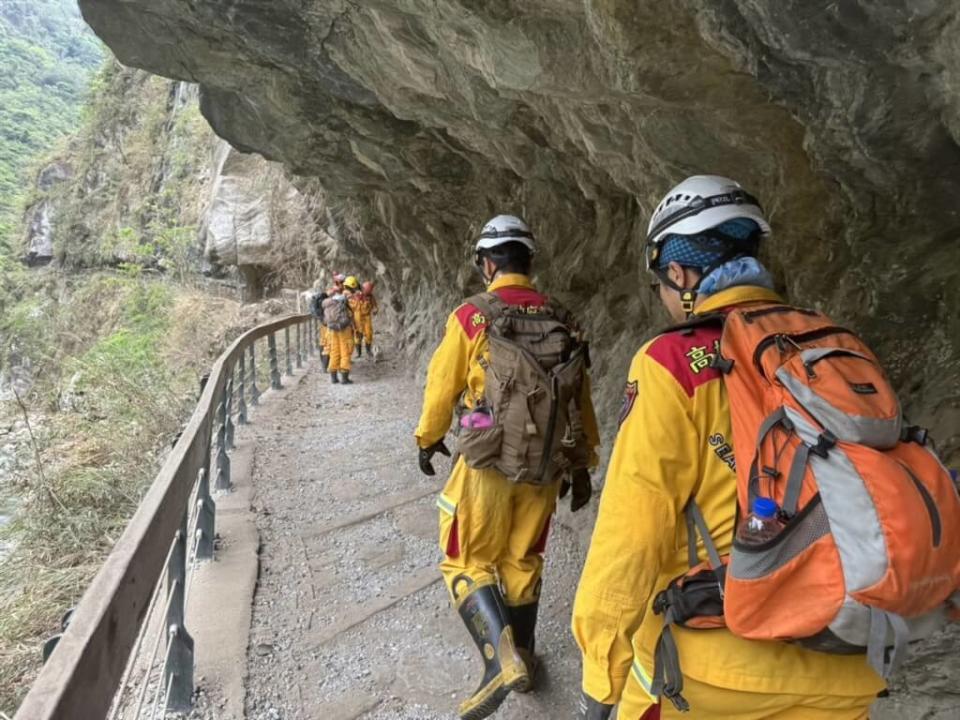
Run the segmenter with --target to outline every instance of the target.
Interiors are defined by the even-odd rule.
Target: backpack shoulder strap
[[[723,327],[726,319],[726,313],[720,312],[714,312],[701,315],[694,315],[684,322],[671,325],[659,331],[657,335],[665,334],[675,332],[688,332],[701,327],[712,326],[716,326]]]
[[[566,307],[558,302],[552,296],[547,296],[544,303],[543,308],[547,309],[553,316],[556,320],[572,329],[578,329],[579,325],[573,315]]]
[[[484,315],[488,326],[492,325],[495,320],[503,315],[509,306],[493,292],[483,292],[467,298],[465,303],[475,306]]]
[[[699,535],[707,552],[710,567],[715,570],[719,569],[723,564],[716,545],[709,533],[709,529],[701,510],[692,495],[684,511],[688,537],[688,558],[691,569],[700,563],[697,550],[697,536]]]

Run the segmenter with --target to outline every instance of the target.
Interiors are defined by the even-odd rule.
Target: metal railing
[[[194,643],[185,623],[185,611],[195,567],[215,554],[216,503],[210,489],[226,492],[231,486],[230,450],[234,447],[235,425],[249,422],[249,406],[259,405],[261,395],[257,373],[269,366],[267,377],[273,390],[282,387],[281,368],[290,376],[316,352],[318,326],[310,315],[293,315],[258,326],[238,338],[214,363],[193,415],[123,533],[67,622],[63,634],[47,643],[52,652],[13,720],[151,720],[164,717],[166,711],[188,711],[194,694]],[[258,342],[265,339],[266,353],[258,363]],[[278,348],[277,335],[283,333],[283,349]],[[143,655],[144,645],[150,648],[149,656]]]

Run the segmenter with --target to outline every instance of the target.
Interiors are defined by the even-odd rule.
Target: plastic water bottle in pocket
[[[740,543],[748,545],[759,545],[775,538],[783,530],[783,524],[778,518],[779,506],[772,498],[758,497],[754,499],[751,513],[742,521],[737,533],[737,539]]]

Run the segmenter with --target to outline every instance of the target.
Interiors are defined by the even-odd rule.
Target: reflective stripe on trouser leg
[[[686,677],[684,683],[684,693],[690,702],[691,709],[690,713],[680,713],[667,701],[661,707],[662,720],[695,718],[705,720],[867,720],[874,696],[858,696],[802,695],[779,693],[756,693],[733,690],[714,686]],[[631,719],[635,716],[624,714],[622,702],[619,717]]]
[[[441,533],[440,544],[445,556],[439,566],[449,591],[457,575],[465,575],[478,584],[497,580],[497,560],[504,552],[509,533],[512,502],[510,480],[494,470],[476,470],[468,468],[462,457],[457,461],[440,497],[443,502],[438,501]],[[449,510],[451,505],[455,507],[457,539],[457,557],[446,554],[450,544],[449,534],[453,525]]]
[[[648,708],[657,700],[651,693],[652,679],[652,668],[648,669],[643,666],[636,657],[635,657],[620,699],[619,707],[620,717],[625,718],[641,718]]]
[[[541,486],[523,483],[512,484],[512,502],[509,534],[504,553],[498,565],[498,570],[504,590],[504,596],[508,605],[523,605],[538,600],[543,564],[542,550],[550,518],[555,510],[559,486],[559,481],[548,485]]]
[[[661,718],[703,718],[707,720],[766,720],[774,718],[786,720],[865,720],[873,697],[805,696],[769,693],[755,693],[732,690],[709,685],[684,676],[684,693],[692,710],[687,713],[678,712],[669,701],[664,701],[661,707]],[[653,702],[649,690],[652,678],[639,661],[635,658],[618,706],[617,720],[634,720],[642,718]]]

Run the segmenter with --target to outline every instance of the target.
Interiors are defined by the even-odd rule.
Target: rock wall
[[[37,172],[23,215],[23,260],[31,266],[51,264],[70,270],[133,263],[182,275],[197,272],[238,281],[247,300],[258,300],[286,285],[310,287],[331,248],[337,245],[314,218],[325,218],[322,191],[306,182],[301,193],[289,180],[282,166],[255,155],[240,153],[215,136],[199,112],[199,94],[196,85],[162,78],[111,61],[101,70],[87,111],[87,120]]]
[[[306,182],[299,190],[289,179],[282,166],[256,155],[240,153],[222,140],[215,153],[208,204],[203,211],[200,238],[203,245],[204,273],[221,276],[236,268],[243,280],[244,301],[255,301],[285,285],[301,289],[310,287],[326,265],[337,244],[320,223],[325,219],[323,193]]]
[[[198,88],[183,82],[166,80],[110,61],[98,73],[83,122],[36,174],[33,188],[26,195],[23,237],[24,256],[29,265],[52,262],[60,268],[75,269],[136,262],[149,266],[162,266],[161,259],[174,253],[171,230],[185,236],[191,228],[194,236],[203,208],[203,190],[211,180],[212,147],[217,140],[198,111]]]
[[[793,300],[823,308],[865,333],[889,367],[913,421],[933,425],[949,462],[960,463],[960,248],[956,199],[960,190],[960,30],[957,4],[923,0],[841,0],[827,4],[793,0],[682,0],[672,3],[626,0],[297,0],[193,0],[79,0],[85,18],[124,63],[201,85],[201,109],[217,133],[239,150],[259,153],[303,177],[304,209],[325,235],[316,241],[329,261],[349,260],[378,275],[393,310],[402,314],[401,341],[422,362],[441,332],[444,315],[478,283],[468,261],[472,240],[485,218],[502,211],[524,214],[539,235],[538,277],[543,286],[577,309],[593,332],[597,397],[609,431],[629,357],[644,337],[665,320],[646,291],[640,249],[651,208],[671,184],[692,172],[710,172],[735,176],[764,201],[775,228],[766,259]]]
[[[960,382],[960,290],[952,278],[960,255],[956,205],[960,93],[951,85],[960,65],[956,9],[948,3],[884,0],[866,5],[845,0],[823,8],[796,0],[687,0],[669,5],[629,0],[439,0],[231,2],[228,12],[211,0],[185,4],[171,0],[80,0],[84,16],[124,63],[200,84],[202,110],[217,132],[240,150],[257,152],[321,184],[332,217],[353,217],[355,224],[336,233],[340,251],[370,268],[383,264],[382,282],[404,313],[406,341],[420,350],[436,341],[444,313],[477,283],[467,262],[469,242],[486,216],[503,211],[523,213],[540,236],[539,276],[543,285],[581,309],[593,328],[604,413],[611,418],[629,354],[662,319],[644,294],[639,249],[650,209],[667,187],[687,173],[708,171],[736,176],[764,200],[777,233],[768,248],[770,263],[793,298],[824,307],[870,336],[908,396],[913,419],[937,424],[949,457],[957,460],[960,446],[960,398],[940,390]]]
[[[42,168],[36,177],[35,188],[44,195],[36,200],[26,211],[24,226],[26,235],[24,243],[26,248],[25,262],[30,266],[47,264],[54,258],[54,227],[57,211],[55,202],[49,197],[49,193],[57,186],[72,178],[72,170],[67,163],[54,161]]]

